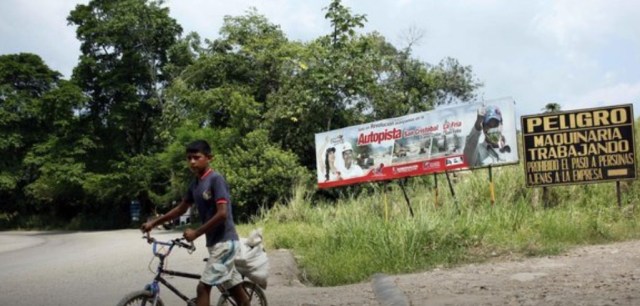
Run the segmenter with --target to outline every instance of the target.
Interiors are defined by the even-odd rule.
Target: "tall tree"
[[[45,212],[55,211],[58,204],[70,199],[59,196],[68,193],[74,188],[64,183],[82,178],[69,168],[63,169],[65,165],[75,165],[82,168],[81,161],[86,147],[91,144],[79,142],[84,132],[79,114],[84,104],[84,96],[77,86],[59,78],[60,74],[48,68],[39,56],[32,54],[0,55],[0,130],[2,134],[0,142],[0,196],[9,205],[0,207],[3,211],[26,212],[34,213],[43,208]],[[82,192],[75,199],[82,198]],[[43,206],[44,202],[53,205]],[[55,175],[54,169],[59,170]]]
[[[80,62],[74,70],[72,79],[91,97],[87,110],[92,122],[92,132],[100,146],[97,156],[100,161],[93,164],[93,168],[103,170],[104,160],[116,159],[157,150],[161,145],[156,138],[157,121],[162,111],[163,101],[160,90],[167,85],[168,80],[162,69],[168,63],[167,52],[177,40],[183,29],[170,17],[167,8],[162,6],[163,1],[133,0],[94,0],[86,4],[77,5],[68,18],[69,23],[77,26],[77,36],[81,43],[81,51]]]
[[[50,69],[39,56],[27,53],[0,55],[0,157],[0,197],[9,203],[17,201],[21,196],[21,188],[34,179],[35,174],[33,170],[26,168],[22,161],[33,146],[47,137],[46,120],[46,114],[43,109],[41,98],[59,83],[60,74]]]
[[[86,103],[86,97],[78,87],[69,81],[63,80],[57,86],[42,97],[41,104],[46,130],[41,141],[33,146],[24,159],[24,166],[34,170],[34,180],[27,185],[24,190],[29,199],[36,204],[39,210],[66,221],[89,208],[84,206],[86,198],[83,189],[85,174],[85,162],[89,151],[95,147],[85,129],[86,123],[85,118],[80,111]]]
[[[167,102],[172,112],[165,112],[164,118],[175,120],[175,140],[165,153],[159,155],[162,160],[168,160],[172,167],[172,176],[184,179],[180,170],[184,168],[183,162],[173,163],[177,156],[182,156],[182,145],[190,139],[199,138],[210,139],[214,150],[214,167],[226,175],[235,198],[234,202],[240,206],[239,215],[248,216],[255,213],[260,207],[272,205],[274,201],[289,194],[291,185],[305,173],[296,156],[281,149],[278,143],[273,143],[267,130],[269,123],[265,117],[272,105],[271,96],[280,89],[283,78],[283,67],[289,65],[298,44],[289,43],[279,26],[271,23],[251,8],[245,15],[234,17],[226,16],[218,39],[206,42],[207,48],[196,47],[188,48],[181,42],[183,54],[188,50],[199,50],[192,63],[181,70],[167,92]],[[176,190],[182,187],[178,178],[169,194],[177,194]]]
[[[201,126],[222,127],[235,127],[247,132],[254,128],[261,120],[261,114],[266,113],[271,106],[267,104],[269,95],[279,90],[282,80],[282,68],[292,56],[289,43],[279,27],[271,23],[252,8],[246,15],[234,17],[226,16],[220,32],[221,37],[213,41],[207,41],[208,46],[205,52],[200,52],[192,64],[181,71],[180,75],[169,91],[172,102],[177,102],[185,108],[181,113]]]

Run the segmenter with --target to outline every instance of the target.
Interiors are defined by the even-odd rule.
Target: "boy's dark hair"
[[[207,156],[211,156],[211,148],[207,141],[203,140],[196,140],[186,146],[186,153],[201,153]]]

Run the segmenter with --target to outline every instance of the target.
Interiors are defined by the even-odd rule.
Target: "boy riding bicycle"
[[[186,229],[183,234],[184,238],[190,242],[205,234],[207,247],[210,255],[197,288],[197,305],[201,306],[210,305],[210,293],[212,286],[222,285],[230,292],[239,305],[249,305],[249,299],[241,283],[242,277],[235,268],[234,259],[240,247],[239,239],[233,220],[229,189],[224,177],[210,167],[212,157],[210,145],[205,140],[198,140],[193,142],[186,147],[186,156],[189,168],[196,176],[180,204],[167,213],[155,219],[142,224],[141,228],[142,232],[149,232],[156,226],[184,214],[191,205],[196,203],[203,224],[197,229]]]

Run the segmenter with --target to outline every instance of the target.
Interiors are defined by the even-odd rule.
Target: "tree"
[[[541,110],[545,112],[546,113],[556,113],[561,111],[561,105],[557,103],[547,103]]]
[[[331,42],[334,47],[337,47],[348,42],[348,40],[356,35],[355,28],[362,28],[367,20],[365,15],[353,15],[348,7],[343,6],[340,0],[332,0],[329,6],[325,8],[327,12],[325,15],[325,19],[329,20],[333,30],[331,34]]]
[[[311,169],[315,167],[313,137],[315,133],[376,120],[404,115],[411,111],[424,111],[432,109],[437,105],[450,103],[454,101],[468,101],[473,99],[473,93],[481,84],[474,80],[471,67],[460,65],[455,59],[447,58],[437,65],[433,66],[412,58],[410,46],[400,51],[378,33],[359,34],[355,31],[367,21],[364,15],[352,14],[339,0],[331,1],[326,17],[333,27],[332,32],[300,47],[291,60],[293,64],[286,66],[279,90],[270,95],[268,102],[270,106],[266,115],[273,140],[281,143],[282,147],[296,153],[304,165]]]
[[[268,96],[279,90],[282,77],[282,66],[286,65],[291,53],[288,49],[289,44],[279,27],[268,22],[264,16],[259,15],[253,8],[243,16],[234,17],[226,16],[220,32],[221,37],[213,41],[206,40],[208,47],[193,47],[200,51],[194,59],[192,64],[184,67],[168,90],[167,94],[170,112],[166,112],[165,118],[171,118],[176,122],[175,127],[180,126],[179,122],[190,121],[201,127],[223,128],[230,127],[238,128],[245,133],[259,126],[263,120],[262,116],[271,107],[268,103]]]
[[[14,204],[23,200],[22,188],[35,179],[34,169],[26,167],[23,162],[24,158],[34,145],[46,139],[48,132],[46,107],[41,98],[58,85],[60,73],[51,70],[42,60],[39,56],[27,53],[0,55],[0,132],[2,136],[0,140],[0,190],[0,196],[8,203]],[[7,206],[2,209],[9,209]]]
[[[86,100],[80,89],[69,81],[59,79],[60,74],[49,69],[36,54],[18,54],[0,57],[1,100],[0,107],[0,128],[3,132],[2,154],[0,195],[9,205],[1,207],[3,211],[20,215],[39,213],[57,217],[73,210],[65,209],[65,205],[78,207],[83,198],[82,181],[83,159],[91,143],[85,141],[82,118],[80,114]]]
[[[305,44],[291,44],[288,64],[283,66],[282,76],[279,89],[271,94],[267,102],[269,106],[265,115],[271,138],[285,149],[295,152],[303,164],[311,168],[315,167],[313,140],[313,134],[337,126],[344,126],[354,122],[362,122],[366,106],[361,98],[366,86],[374,80],[371,62],[378,60],[375,56],[367,56],[368,44],[357,39],[356,29],[362,27],[367,18],[363,15],[353,15],[348,8],[343,6],[340,1],[332,1],[327,10],[325,17],[333,25],[331,33]]]
[[[70,81],[62,80],[35,55],[0,56],[0,152],[4,158],[0,163],[0,195],[34,211],[68,221],[80,216],[108,215],[106,227],[126,225],[129,201],[135,197],[150,209],[152,205],[162,206],[181,196],[191,176],[184,168],[184,145],[195,139],[209,139],[218,158],[213,165],[227,175],[241,213],[247,217],[289,195],[294,184],[309,177],[307,171],[315,168],[314,133],[430,109],[439,104],[471,100],[480,84],[474,80],[471,68],[447,57],[435,66],[411,57],[412,40],[405,49],[398,49],[378,33],[359,33],[367,20],[365,15],[355,14],[339,0],[331,0],[324,16],[331,25],[331,32],[308,42],[290,41],[280,28],[252,9],[242,16],[226,16],[218,39],[202,41],[196,32],[180,38],[182,29],[169,15],[161,0],[92,0],[76,6],[66,20],[77,27],[77,36],[81,43],[81,56]]]
[[[77,5],[70,13],[67,19],[70,24],[77,26],[76,34],[81,43],[81,53],[78,65],[73,70],[72,81],[80,86],[89,99],[87,105],[82,111],[87,117],[87,132],[95,146],[87,148],[89,157],[85,163],[85,178],[82,188],[90,202],[85,202],[96,213],[101,211],[126,213],[129,200],[136,198],[150,211],[153,189],[159,189],[154,184],[167,178],[161,167],[153,167],[153,153],[163,150],[168,139],[170,125],[161,121],[166,102],[163,92],[170,83],[172,76],[191,63],[191,54],[180,52],[180,47],[188,51],[190,36],[182,46],[177,46],[182,29],[169,13],[162,0],[93,0],[86,4]],[[134,172],[141,169],[149,171]]]
[[[160,159],[172,163],[172,188],[167,194],[178,194],[184,180],[189,180],[191,175],[183,175],[184,163],[180,158],[184,153],[184,144],[198,138],[209,139],[214,149],[214,167],[225,174],[230,184],[235,203],[239,205],[239,215],[250,216],[263,206],[270,206],[278,199],[291,193],[290,186],[305,173],[297,157],[290,152],[281,149],[278,143],[269,138],[268,127],[270,123],[266,118],[273,106],[272,95],[280,90],[282,82],[288,77],[283,73],[298,50],[298,44],[288,42],[281,29],[252,9],[246,15],[235,17],[226,16],[220,32],[221,37],[213,41],[206,40],[207,48],[196,47],[192,49],[202,50],[194,58],[193,63],[183,68],[167,91],[167,102],[170,110],[164,117],[174,119],[174,141],[168,150],[160,155]]]
[[[133,0],[94,0],[86,4],[77,5],[68,18],[69,23],[77,26],[77,36],[81,43],[81,51],[80,62],[74,70],[72,79],[91,97],[87,109],[88,115],[91,119],[91,131],[100,145],[95,153],[98,161],[92,165],[91,169],[105,171],[104,160],[121,159],[125,156],[148,153],[161,148],[162,144],[156,139],[158,122],[164,102],[160,91],[168,84],[169,78],[163,74],[163,69],[168,63],[167,52],[176,42],[182,30],[175,20],[170,17],[167,8],[162,7],[163,1]]]

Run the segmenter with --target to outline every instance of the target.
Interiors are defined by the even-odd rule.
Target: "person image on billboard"
[[[350,143],[345,142],[342,147],[341,153],[344,164],[342,170],[341,168],[340,174],[342,179],[347,179],[361,176],[365,173],[362,169],[355,161],[353,149]]]
[[[473,167],[484,166],[507,161],[507,153],[511,152],[510,146],[506,144],[505,138],[502,132],[503,122],[502,113],[497,106],[490,105],[478,109],[476,122],[467,136],[463,153],[468,166]],[[479,142],[482,133],[484,136],[484,140]]]
[[[336,180],[341,179],[341,174],[338,170],[336,166],[336,147],[331,147],[326,150],[325,157],[324,162],[325,160],[325,173],[324,175],[325,181],[332,181]]]

